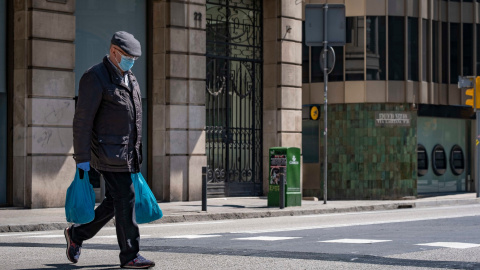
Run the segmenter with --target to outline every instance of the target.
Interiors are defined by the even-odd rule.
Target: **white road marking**
[[[473,214],[462,214],[451,216],[440,216],[432,217],[416,218],[412,218],[392,220],[381,221],[365,222],[352,223],[344,224],[337,224],[317,226],[302,227],[290,228],[285,228],[271,229],[261,230],[245,231],[229,232],[235,234],[257,234],[261,233],[282,232],[291,231],[308,230],[317,229],[334,228],[347,227],[358,226],[373,225],[395,223],[400,223],[418,221],[432,220],[447,219],[452,219],[456,218],[465,217],[480,216],[480,214],[477,213]]]
[[[318,242],[329,243],[339,243],[358,244],[372,244],[374,243],[389,242],[393,240],[381,240],[363,239],[335,239],[337,240],[320,241]]]
[[[20,238],[63,238],[66,236],[63,234],[59,235],[40,235],[24,236]]]
[[[480,207],[480,203],[476,205],[467,205],[443,206],[433,207],[411,208],[399,210],[400,209],[388,210],[365,211],[351,212],[339,213],[323,214],[307,215],[297,216],[293,216],[291,217],[306,218],[314,218],[323,217],[337,216],[360,215],[369,214],[392,213],[398,213],[399,211],[418,212],[431,212],[433,208],[438,209],[436,208],[447,209],[461,209],[463,208],[470,209],[473,207]]]
[[[476,247],[480,247],[480,244],[465,243],[457,242],[435,242],[431,243],[417,244],[418,245],[424,246],[441,247],[449,248],[462,249],[472,248]]]
[[[263,236],[259,236],[257,237],[237,238],[233,239],[234,240],[246,240],[263,241],[274,241],[285,240],[289,240],[301,238],[302,237],[279,237]]]
[[[102,238],[112,238],[116,239],[117,237],[117,235],[105,235],[103,236],[96,236],[93,238],[91,239]],[[144,238],[150,237],[150,235],[142,235],[139,237]]]
[[[92,239],[99,238],[117,238],[117,235],[109,235],[107,236],[97,236]]]
[[[215,221],[213,222],[189,222],[181,223],[165,224],[161,224],[143,225],[139,225],[139,228],[150,228],[169,227],[188,226],[201,225],[220,224],[229,223],[234,221]]]
[[[171,236],[165,237],[163,238],[174,239],[193,239],[206,238],[219,237],[222,235],[180,235],[178,236]]]
[[[33,233],[4,233],[0,234],[0,237],[4,237],[17,236],[21,236],[34,235],[45,234],[49,232],[35,232]]]

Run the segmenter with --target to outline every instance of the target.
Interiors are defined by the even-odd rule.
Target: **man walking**
[[[79,258],[83,241],[90,239],[110,220],[115,216],[116,233],[120,249],[120,264],[122,268],[148,268],[154,266],[154,262],[146,259],[139,254],[139,242],[140,238],[139,229],[135,220],[135,193],[130,173],[136,173],[140,171],[142,160],[142,116],[141,93],[135,76],[130,70],[137,58],[141,56],[141,44],[130,34],[120,30],[114,34],[111,40],[109,55],[105,56],[102,62],[88,69],[81,78],[79,85],[78,101],[76,107],[73,124],[74,158],[79,169],[89,172],[91,166],[100,172],[105,180],[106,191],[104,200],[95,210],[95,217],[93,221],[87,224],[76,224],[64,230],[67,243],[67,258],[75,264]]]

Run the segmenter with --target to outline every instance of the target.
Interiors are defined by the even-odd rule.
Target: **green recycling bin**
[[[302,197],[300,183],[300,149],[295,147],[272,147],[269,151],[269,181],[268,204],[269,207],[280,206],[280,185],[282,178],[285,180],[285,207],[290,206],[301,206],[301,201]]]

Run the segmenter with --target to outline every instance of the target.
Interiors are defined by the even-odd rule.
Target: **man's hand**
[[[89,171],[90,169],[90,162],[82,162],[84,163],[78,163],[77,166],[79,169],[86,171]]]

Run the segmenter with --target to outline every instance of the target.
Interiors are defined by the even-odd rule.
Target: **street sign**
[[[305,42],[307,46],[323,46],[324,38],[324,4],[307,4],[305,8]],[[328,46],[343,46],[346,42],[346,28],[345,9],[345,5],[341,4],[328,4],[328,11],[327,22],[328,26],[327,35]]]
[[[470,88],[474,87],[474,83],[472,78],[465,77],[459,76],[458,76],[458,88]]]

